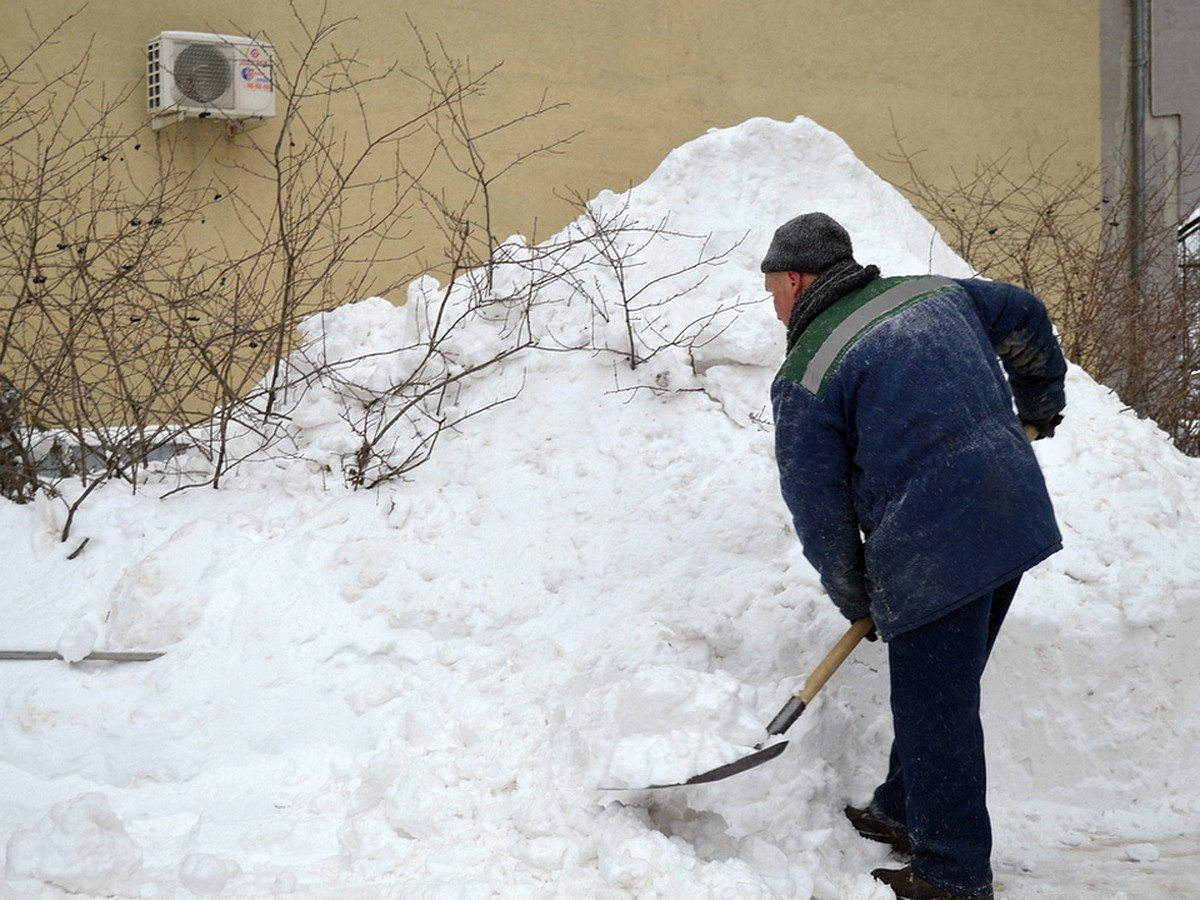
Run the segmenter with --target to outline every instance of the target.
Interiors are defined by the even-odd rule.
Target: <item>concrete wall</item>
[[[1200,6],[1192,0],[1146,0],[1148,16],[1149,71],[1147,119],[1145,123],[1147,172],[1150,190],[1164,189],[1170,194],[1162,209],[1162,227],[1175,227],[1194,215],[1200,203],[1200,65]],[[1108,193],[1115,195],[1127,190],[1130,161],[1134,157],[1131,92],[1134,66],[1132,41],[1134,1],[1130,0],[1102,0],[1101,21],[1102,112],[1104,123],[1102,147]]]

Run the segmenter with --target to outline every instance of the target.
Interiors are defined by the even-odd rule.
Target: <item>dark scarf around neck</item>
[[[864,286],[881,274],[876,265],[862,266],[851,257],[835,264],[825,271],[797,299],[787,326],[787,351],[791,351],[796,342],[813,321],[838,300]]]

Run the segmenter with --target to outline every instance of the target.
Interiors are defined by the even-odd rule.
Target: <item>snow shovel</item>
[[[764,746],[770,738],[784,733],[800,716],[822,687],[863,638],[873,630],[874,624],[870,617],[863,617],[853,622],[845,633],[817,666],[799,691],[791,697],[767,726],[767,739],[757,745],[754,753],[676,783],[649,785],[650,789],[695,785],[718,781],[763,764],[779,756],[789,743],[784,741]]]

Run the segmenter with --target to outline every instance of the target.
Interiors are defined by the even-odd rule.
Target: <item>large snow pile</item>
[[[829,132],[803,118],[791,123],[758,120],[707,134],[672,153],[644,185],[594,200],[592,217],[645,225],[620,248],[625,269],[579,254],[572,281],[537,283],[531,325],[548,349],[508,357],[455,400],[478,408],[512,397],[442,434],[428,462],[372,491],[347,489],[345,459],[353,447],[345,385],[385,387],[412,371],[414,360],[387,350],[421,335],[437,285],[422,279],[405,307],[365,299],[310,322],[296,366],[351,357],[338,384],[319,382],[293,400],[291,442],[225,478],[222,489],[165,494],[179,483],[173,467],[135,494],[114,483],[87,500],[66,545],[62,502],[0,503],[7,578],[0,630],[9,649],[56,649],[77,660],[93,648],[166,651],[150,663],[4,662],[0,745],[0,896],[423,898],[888,898],[867,872],[887,860],[887,848],[858,839],[840,813],[846,801],[864,801],[883,770],[890,735],[884,647],[862,644],[793,728],[788,752],[763,767],[711,785],[662,791],[606,790],[680,779],[749,752],[772,716],[845,628],[800,552],[777,491],[766,393],[783,348],[756,266],[775,226],[798,212],[823,208],[848,225],[860,259],[898,273],[969,274],[925,221]],[[998,885],[1004,897],[1170,897],[1194,894],[1200,753],[1196,603],[1200,596],[1200,468],[1080,371],[1071,370],[1066,425],[1037,447],[1059,511],[1067,547],[1027,578],[998,646],[986,687]],[[456,340],[454,366],[495,346],[507,319],[482,310]],[[495,295],[517,296],[529,266],[500,265]],[[614,351],[630,345],[622,309],[634,307],[641,366]],[[514,238],[503,258],[531,260],[537,253]]]

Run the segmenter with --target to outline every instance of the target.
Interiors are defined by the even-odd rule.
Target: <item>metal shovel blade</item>
[[[763,764],[778,757],[789,744],[786,740],[766,747],[739,759],[691,777],[684,781],[670,784],[652,784],[647,789],[656,789],[694,785],[718,781]]]
[[[868,616],[853,622],[848,629],[809,676],[801,690],[789,698],[767,727],[767,740],[784,732],[796,721],[829,678],[845,660],[861,640],[874,629],[874,623]],[[779,756],[787,746],[787,740],[765,746],[765,739],[747,756],[691,777],[684,781],[668,784],[654,784],[643,789],[657,789],[695,785],[718,781],[763,764]]]

